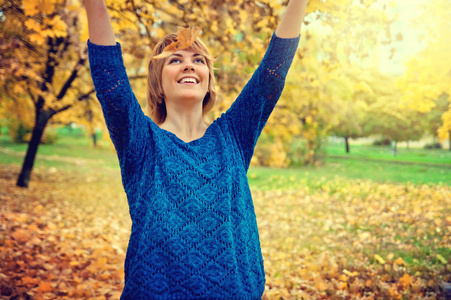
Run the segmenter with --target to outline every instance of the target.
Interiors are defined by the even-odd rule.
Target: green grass
[[[451,185],[451,168],[447,167],[416,164],[399,164],[395,162],[385,161],[377,162],[351,158],[345,159],[329,157],[324,165],[316,167],[288,168],[284,169],[273,168],[253,167],[249,169],[248,175],[250,186],[260,190],[289,189],[295,189],[300,185],[306,185],[312,188],[320,188],[326,181],[335,180],[364,179],[382,183],[387,182],[400,183],[404,183],[408,182],[416,184],[440,184]]]
[[[64,127],[58,129],[58,141],[53,145],[41,144],[38,149],[37,159],[35,161],[35,167],[60,168],[71,170],[89,171],[93,167],[98,167],[119,168],[117,157],[112,146],[106,141],[99,138],[98,141],[99,147],[93,147],[92,142],[85,133],[78,129],[72,130]],[[12,143],[9,136],[3,132],[0,138],[0,148],[8,150],[6,152],[1,150],[0,164],[22,164],[28,144],[16,144]]]
[[[374,160],[394,161],[405,162],[431,164],[448,164],[451,168],[451,151],[444,149],[403,148],[398,147],[396,156],[394,156],[391,146],[354,145],[350,144],[350,154],[346,153],[344,144],[330,144],[327,148],[327,152],[329,156],[335,156],[351,158],[362,158]]]
[[[308,186],[315,189],[320,188],[325,182],[333,180],[346,180],[363,179],[378,182],[384,182],[424,184],[438,184],[451,185],[451,150],[401,149],[395,158],[389,147],[382,147],[363,145],[351,145],[351,153],[346,155],[343,144],[328,145],[327,151],[329,155],[325,162],[321,165],[316,167],[300,167],[283,169],[262,167],[250,167],[248,177],[251,188],[262,190],[286,190],[295,189],[300,186]],[[70,171],[76,170],[89,173],[93,168],[103,167],[119,169],[116,153],[108,141],[99,139],[100,147],[94,148],[91,141],[84,132],[78,129],[70,130],[66,127],[58,128],[58,139],[55,145],[40,145],[37,158],[35,162],[35,167],[41,167],[63,169]],[[0,136],[0,164],[10,164],[21,165],[28,144],[13,144],[5,133]]]

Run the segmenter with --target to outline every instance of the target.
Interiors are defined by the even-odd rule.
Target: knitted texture
[[[246,174],[252,157],[257,140],[283,89],[285,78],[297,48],[299,37],[291,39],[280,39],[274,33],[264,58],[250,80],[232,106],[208,127],[203,137],[186,143],[170,132],[160,128],[148,117],[144,115],[131,89],[123,62],[120,44],[113,46],[99,46],[88,42],[91,73],[108,128],[119,158],[123,185],[127,195],[132,223],[132,229],[125,261],[125,285],[121,299],[257,299],[262,296],[265,284],[265,276],[255,212]]]

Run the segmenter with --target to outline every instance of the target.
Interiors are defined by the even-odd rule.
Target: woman
[[[152,119],[144,115],[130,87],[123,63],[120,45],[115,40],[106,8],[103,0],[85,0],[89,27],[89,57],[92,76],[110,134],[119,158],[123,184],[128,200],[132,222],[132,229],[125,262],[125,285],[121,299],[260,299],[265,289],[265,275],[254,208],[246,175],[256,142],[283,89],[285,77],[296,50],[307,0],[291,0],[278,28],[273,35],[265,56],[254,74],[230,109],[209,125],[203,121],[203,116],[214,103],[215,93],[212,66],[207,49],[198,39],[182,44],[172,36],[166,37],[156,48],[149,66],[148,98]]]

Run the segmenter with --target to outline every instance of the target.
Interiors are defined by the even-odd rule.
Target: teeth
[[[182,83],[188,83],[186,82],[193,83],[197,83],[197,81],[193,78],[184,78],[179,82]]]

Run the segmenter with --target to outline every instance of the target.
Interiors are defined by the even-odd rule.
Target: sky
[[[419,40],[416,29],[412,23],[412,19],[419,13],[418,6],[428,0],[397,0],[397,5],[393,8],[389,8],[389,14],[399,14],[398,18],[392,25],[391,32],[393,37],[395,37],[397,33],[401,33],[403,37],[403,40],[394,42],[390,45],[382,47],[380,61],[380,71],[387,74],[397,75],[401,75],[405,72],[404,65],[404,61],[409,58],[417,54],[421,50],[423,46]],[[395,49],[395,53],[392,59],[389,59],[390,55],[390,50],[394,47]]]

